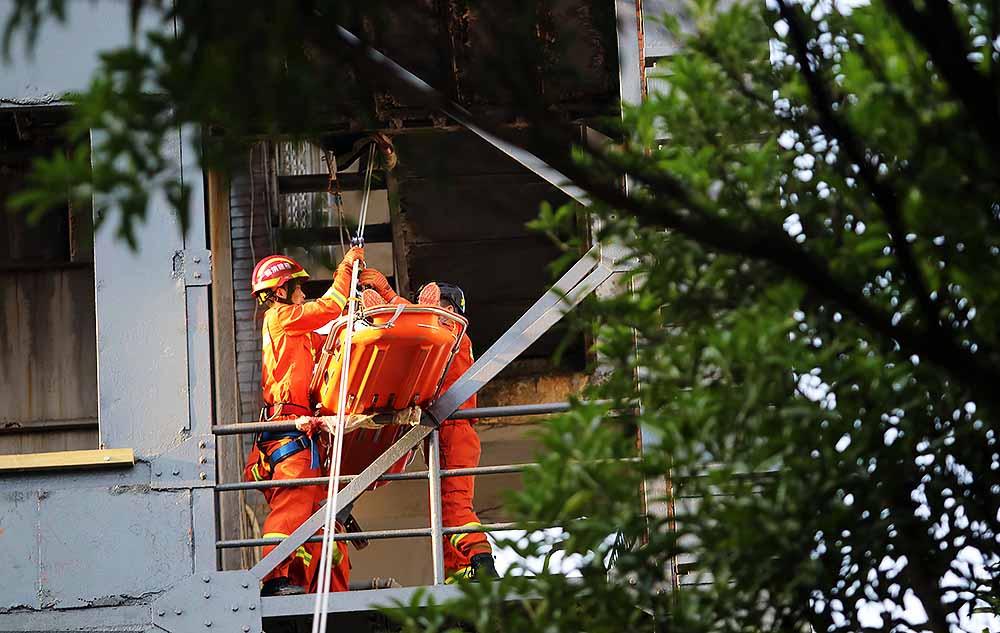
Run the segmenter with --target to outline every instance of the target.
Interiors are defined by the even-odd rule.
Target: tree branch
[[[968,59],[968,48],[947,0],[926,0],[926,13],[921,13],[910,0],[888,0],[887,4],[905,28],[925,49],[944,80],[968,112],[971,123],[995,152],[1000,151],[1000,101],[988,78],[979,73]]]
[[[556,128],[543,118],[530,119],[537,124],[533,129],[549,140],[530,147],[539,157],[598,200],[611,207],[630,213],[647,226],[668,228],[715,250],[771,263],[792,278],[822,294],[875,332],[889,340],[895,340],[910,353],[915,353],[944,369],[976,392],[976,398],[985,402],[1000,403],[995,386],[1000,383],[1000,371],[985,360],[939,337],[933,337],[906,324],[892,325],[890,317],[833,276],[822,261],[796,245],[786,234],[775,231],[748,232],[734,228],[731,224],[708,214],[694,215],[704,208],[694,200],[680,181],[663,172],[627,167],[637,177],[653,188],[655,196],[625,195],[612,179],[600,178],[574,161],[566,140],[573,136],[556,137]],[[432,95],[411,90],[400,82],[393,69],[380,60],[369,46],[362,44],[357,47],[338,41],[338,45],[370,79],[390,83],[418,102],[447,110],[457,108],[438,93]],[[475,117],[473,123],[510,143],[523,142],[511,137],[510,131]],[[316,36],[328,45],[331,40],[318,23]],[[329,72],[340,72],[334,65]]]
[[[829,271],[824,262],[799,246],[785,233],[777,231],[745,231],[709,214],[675,179],[664,173],[652,174],[648,167],[631,163],[624,165],[609,158],[608,165],[629,172],[636,180],[653,188],[654,195],[643,197],[636,195],[627,196],[614,186],[595,180],[588,171],[572,163],[559,163],[554,165],[580,186],[609,206],[629,212],[648,226],[661,226],[675,230],[689,238],[723,252],[769,262],[800,282],[831,300],[871,329],[887,339],[898,341],[902,347],[930,360],[949,371],[977,392],[976,397],[997,403],[994,380],[1000,380],[1000,372],[982,359],[957,346],[949,339],[927,336],[926,331],[903,324],[893,325],[890,316],[867,301],[860,293],[853,291]],[[674,205],[687,207],[688,214],[680,213]],[[992,377],[984,380],[984,374]]]
[[[930,293],[910,245],[906,240],[907,232],[900,208],[898,195],[890,185],[880,178],[866,155],[865,149],[856,133],[833,110],[833,97],[825,83],[819,75],[819,62],[814,71],[809,58],[808,41],[804,26],[797,13],[789,7],[785,0],[777,0],[781,15],[789,27],[789,33],[801,72],[806,82],[822,127],[828,135],[839,140],[850,160],[859,167],[859,175],[873,195],[876,203],[882,211],[890,231],[890,237],[904,276],[908,282],[928,322],[927,327],[928,331],[950,340],[950,335],[940,326],[939,311],[935,301],[930,298]]]

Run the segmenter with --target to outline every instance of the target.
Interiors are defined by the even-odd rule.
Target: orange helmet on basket
[[[268,294],[292,279],[298,279],[307,280],[309,276],[302,266],[290,257],[283,255],[270,255],[260,260],[254,268],[251,280],[252,286],[252,294],[263,303],[266,299]]]

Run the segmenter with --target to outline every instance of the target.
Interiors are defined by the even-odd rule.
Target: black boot
[[[304,594],[305,590],[303,587],[291,584],[287,577],[280,577],[270,579],[264,582],[261,591],[261,596],[284,596]]]
[[[488,553],[480,553],[471,557],[470,562],[471,573],[469,575],[470,580],[477,582],[487,579],[499,579],[500,577],[495,567],[492,554]]]

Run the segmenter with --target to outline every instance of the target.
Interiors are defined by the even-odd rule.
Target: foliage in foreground
[[[921,8],[902,1],[841,10],[827,4],[693,8],[694,31],[681,54],[658,66],[670,87],[627,115],[621,146],[578,148],[575,162],[560,165],[609,209],[619,212],[602,239],[624,241],[643,261],[632,277],[636,292],[591,306],[585,318],[597,317],[608,379],[587,392],[588,400],[611,399],[613,407],[579,406],[542,433],[545,454],[510,505],[520,519],[565,525],[565,535],[524,551],[538,555],[549,547],[587,556],[580,580],[556,575],[506,579],[495,587],[469,587],[463,600],[428,615],[410,611],[406,630],[440,630],[460,620],[478,631],[538,631],[975,630],[997,607],[998,544],[997,357],[1000,220],[998,177],[998,9],[978,4],[927,1]],[[610,170],[629,170],[638,186],[629,198],[597,176]],[[641,467],[599,461],[634,456],[633,427],[645,429]],[[607,570],[610,534],[638,540]],[[544,212],[541,224],[554,231],[574,211]],[[643,510],[635,495],[644,480],[657,504]],[[713,583],[673,592],[681,561],[685,580]],[[520,592],[539,596],[515,608],[504,600]],[[610,416],[609,409],[633,410],[639,414]],[[655,484],[665,481],[672,494],[660,495]],[[638,398],[632,380],[642,375]]]
[[[409,611],[403,621],[408,630],[441,630],[459,622],[474,630],[586,631],[933,630],[971,628],[970,611],[996,612],[998,453],[996,446],[1000,201],[994,157],[1000,149],[999,11],[993,3],[892,0],[852,9],[828,3],[691,7],[683,51],[658,66],[670,87],[627,115],[615,145],[577,148],[571,159],[541,111],[527,111],[539,153],[591,194],[609,225],[601,239],[623,241],[640,256],[633,293],[589,306],[581,322],[598,319],[606,381],[589,389],[587,400],[610,399],[610,406],[581,405],[546,428],[540,467],[525,476],[525,491],[510,499],[511,511],[524,520],[566,526],[560,550],[587,555],[580,580],[548,575],[467,587],[463,599],[432,611]],[[325,117],[324,103],[283,101],[276,95],[307,94],[325,77],[333,86],[344,60],[324,56],[326,16],[266,3],[240,3],[242,19],[269,34],[255,49],[223,19],[234,4],[176,1],[166,15],[180,24],[177,38],[153,37],[105,56],[103,71],[80,97],[74,135],[104,129],[97,152],[110,160],[93,174],[85,153],[42,167],[31,205],[45,208],[45,194],[116,192],[124,240],[146,208],[150,182],[169,186],[161,151],[178,126],[194,121],[225,122],[231,135],[299,132]],[[575,209],[544,212],[540,224],[555,233]],[[634,428],[645,437],[641,464],[607,461],[634,456]],[[608,175],[629,171],[637,186],[626,196]],[[680,570],[687,579],[713,581],[696,590],[673,591]],[[18,0],[20,14],[29,24],[40,1]],[[655,503],[642,509],[637,491],[645,482]],[[520,546],[524,555],[542,551],[551,543]],[[183,188],[165,192],[183,209]],[[518,594],[536,597],[513,606],[506,598]]]

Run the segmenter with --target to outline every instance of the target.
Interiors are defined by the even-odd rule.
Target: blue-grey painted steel
[[[24,611],[0,612],[0,631],[7,633],[44,633],[77,631],[102,632],[101,633],[147,631],[152,630],[149,604],[131,604],[122,606],[107,606],[82,609],[53,609],[29,612]]]
[[[174,272],[183,276],[186,286],[205,286],[211,284],[212,274],[212,258],[211,251],[207,249],[187,249],[176,253],[174,260]]]
[[[86,88],[92,73],[97,67],[100,52],[126,45],[129,41],[129,25],[128,4],[113,0],[103,0],[96,2],[66,2],[67,18],[63,25],[52,19],[48,20],[41,28],[33,54],[26,54],[23,37],[14,40],[11,60],[0,73],[0,106],[21,105],[26,106],[50,104],[58,101],[70,91],[79,91]],[[14,4],[13,0],[0,0],[0,18],[5,20]]]
[[[188,532],[191,524],[191,496],[186,490],[149,493],[149,465],[137,464],[134,468],[103,472],[39,474],[4,478],[0,507],[0,524],[4,531],[0,559],[9,571],[0,575],[0,611],[23,610],[27,616],[40,610],[114,606],[140,602],[191,573],[191,552]]]
[[[194,631],[261,632],[262,611],[257,578],[245,571],[217,572],[203,572],[199,571],[174,586],[167,592],[157,597],[151,606],[153,624],[170,633],[186,633]]]
[[[626,104],[633,105],[639,105],[642,101],[642,94],[641,75],[644,62],[638,36],[638,27],[641,16],[641,4],[635,0],[615,0],[615,10],[617,25],[617,47],[619,66],[619,88],[621,101]]]
[[[137,598],[158,592],[191,572],[191,553],[188,532],[191,524],[191,497],[188,491],[150,493],[142,486],[124,486],[116,490],[86,491],[60,489],[50,491],[39,507],[40,574],[43,582],[39,594],[49,606],[65,608],[87,606],[106,601],[111,604],[122,601],[123,596]],[[76,538],[67,538],[67,533],[74,533]]]
[[[336,600],[332,600],[327,611],[345,613],[380,609],[402,604],[428,607],[459,598],[464,594],[462,588],[452,585],[438,585],[343,592],[336,595]],[[312,611],[314,595],[305,594],[296,596],[276,597],[266,597],[261,600],[264,618],[296,615]],[[533,593],[512,593],[505,594],[504,600],[514,602],[533,599],[537,595]],[[567,580],[571,584],[579,583],[579,579],[571,578]]]
[[[459,410],[452,414],[449,419],[525,416],[553,414],[568,411],[571,406],[569,402],[556,402],[552,403],[544,403],[487,407],[478,407]],[[212,426],[212,434],[219,435],[249,434],[264,431],[273,431],[292,430],[296,428],[294,421],[282,422],[244,423]],[[383,421],[388,424],[392,419],[391,415],[376,415],[375,419],[376,423]]]
[[[41,491],[28,487],[16,489],[9,485],[4,485],[0,498],[0,526],[4,528],[3,545],[0,549],[0,567],[7,572],[0,574],[0,610],[21,608],[28,609],[41,609],[39,596],[40,576],[38,537],[37,531]]]
[[[215,437],[211,435],[191,436],[177,446],[150,459],[150,486],[152,490],[169,490],[199,488],[208,488],[214,486],[215,480],[214,474],[216,466]]]
[[[145,459],[164,452],[186,439],[189,429],[189,388],[187,291],[182,277],[174,274],[174,256],[185,248],[179,221],[162,192],[154,188],[145,220],[137,229],[138,250],[132,251],[116,237],[112,218],[95,237],[95,259],[99,417],[100,440],[106,448],[133,448],[138,459]],[[179,173],[181,156],[179,134],[165,151]],[[94,134],[94,147],[99,148],[100,137]],[[97,199],[94,206],[99,209],[102,201]]]
[[[216,538],[215,494],[209,487],[216,484],[215,452],[214,443],[208,439],[211,434],[213,405],[210,303],[209,286],[212,278],[211,267],[211,253],[208,249],[207,213],[203,173],[198,163],[200,135],[195,127],[190,125],[179,129],[181,180],[189,190],[188,229],[184,236],[184,253],[190,257],[191,262],[185,262],[185,290],[187,350],[188,426],[193,438],[198,438],[199,455],[197,464],[198,480],[191,486],[192,506],[191,540],[194,560],[193,567],[197,573],[214,572],[218,566],[218,553],[214,546]],[[196,485],[198,481],[210,486]]]
[[[166,153],[173,161],[173,177],[187,176],[192,185],[191,231],[185,236],[162,194],[155,191],[146,221],[136,228],[140,250],[134,252],[114,237],[114,218],[95,237],[95,270],[98,331],[98,405],[101,442],[108,448],[127,447],[136,451],[136,466],[116,472],[83,471],[7,476],[0,484],[0,494],[13,502],[0,505],[0,523],[6,532],[0,562],[19,573],[0,574],[0,630],[148,630],[151,626],[149,602],[166,589],[190,576],[193,570],[214,571],[216,565],[214,495],[214,437],[211,433],[211,376],[207,286],[186,283],[196,280],[175,271],[176,253],[205,253],[204,203],[201,172],[191,163],[185,164],[180,131]]]
[[[333,534],[332,540],[349,542],[363,540],[376,540],[398,538],[411,538],[430,537],[434,536],[434,531],[430,528],[402,528],[398,529],[376,530]],[[480,533],[518,529],[524,529],[529,526],[522,522],[506,522],[498,523],[482,524],[475,526],[442,527],[437,537],[458,534]],[[215,545],[221,549],[229,549],[275,545],[281,542],[282,538],[255,538],[226,541],[220,541]],[[313,536],[306,540],[312,543],[322,542],[322,536]],[[538,525],[536,529],[546,529],[559,526],[545,525]]]
[[[462,593],[461,588],[454,586],[441,585],[439,586],[396,588],[345,592],[336,594],[330,602],[328,612],[333,613],[344,613],[373,610],[392,606],[397,603],[410,604],[419,596],[422,605],[438,604],[461,597]],[[280,597],[262,597],[262,610],[265,618],[295,615],[312,612],[315,596],[311,594]]]

